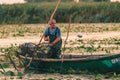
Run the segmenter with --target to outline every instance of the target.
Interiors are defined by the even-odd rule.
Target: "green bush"
[[[54,17],[55,18],[56,18],[58,22],[62,22],[63,23],[68,22],[70,15],[71,17],[72,22],[77,23],[92,23],[110,22],[120,22],[120,15],[119,17],[120,9],[120,3],[116,3],[102,2],[88,2],[90,3],[84,2],[77,3],[67,2],[64,3],[62,2],[59,7]],[[50,3],[46,2],[42,2],[40,3],[32,3],[12,5],[0,5],[0,24],[19,24],[38,23],[47,23],[56,5],[56,2],[52,2]]]

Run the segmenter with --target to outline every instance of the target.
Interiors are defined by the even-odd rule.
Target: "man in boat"
[[[56,20],[55,19],[51,19],[49,22],[49,26],[50,25],[45,31],[44,35],[44,39],[45,41],[49,41],[48,48],[48,58],[61,58],[61,50],[62,44],[61,33],[60,28],[55,25],[56,24]]]

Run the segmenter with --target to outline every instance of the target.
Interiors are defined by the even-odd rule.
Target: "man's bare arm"
[[[61,37],[59,37],[55,39],[52,43],[53,45],[60,41]]]

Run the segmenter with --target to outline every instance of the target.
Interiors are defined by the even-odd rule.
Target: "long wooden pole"
[[[59,5],[61,2],[61,0],[59,0],[57,3],[57,4],[50,18],[50,20],[53,18],[57,10]],[[30,61],[26,67],[27,69],[29,67],[34,57],[30,60]],[[41,38],[38,44],[39,46],[44,36],[44,33],[43,33]],[[49,20],[48,23],[49,25]]]
[[[57,4],[52,14],[51,15],[50,19],[49,20],[51,20],[54,16],[57,10],[59,5],[61,2],[61,0],[59,0],[57,3]],[[38,45],[40,44],[44,36],[44,33],[43,33]],[[48,22],[49,25],[49,21]]]
[[[66,40],[65,38],[63,49],[64,47],[64,50],[62,56],[62,64],[64,60],[65,49],[68,37],[69,37],[69,34],[71,22],[71,17],[70,15],[69,21],[69,25],[67,31],[68,29],[67,33]]]
[[[15,69],[15,70],[19,71],[16,65],[12,59],[10,53],[8,53],[9,58]]]
[[[5,70],[1,64],[0,65],[0,66],[5,73]]]

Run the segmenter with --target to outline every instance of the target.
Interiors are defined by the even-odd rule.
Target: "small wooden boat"
[[[76,71],[86,70],[94,72],[104,72],[102,73],[109,72],[120,72],[120,54],[115,54],[113,55],[65,55],[64,59],[53,59],[41,58],[37,58],[27,57],[27,58],[21,55],[20,54],[20,58],[22,58],[24,60],[25,64],[28,64],[31,59],[32,59],[32,61],[30,65],[30,68],[43,69],[45,70],[45,68],[48,72],[49,70],[53,71],[57,71],[61,70],[62,67],[62,70],[67,72],[71,70]]]
[[[34,69],[32,68],[36,69],[39,69],[47,71],[54,72],[54,71],[57,72],[61,71],[61,70],[65,72],[77,72],[87,70],[87,71],[96,72],[104,73],[109,72],[120,72],[120,54],[102,54],[100,55],[64,55],[64,58],[62,59],[56,59],[44,58],[46,57],[42,58],[30,57],[26,57],[22,55],[20,55],[20,58],[24,60],[24,64],[26,65],[31,61],[29,68]]]

